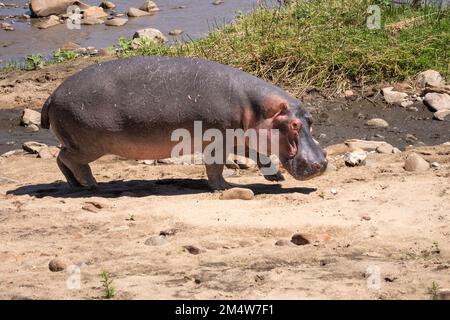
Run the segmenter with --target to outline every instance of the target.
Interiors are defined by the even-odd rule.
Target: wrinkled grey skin
[[[310,133],[311,117],[300,106],[300,102],[276,86],[236,69],[209,61],[196,59],[159,57],[138,57],[127,59],[121,59],[91,66],[66,79],[47,100],[42,109],[42,128],[51,128],[62,144],[62,148],[57,160],[58,165],[71,186],[91,188],[97,186],[88,164],[106,154],[114,154],[133,159],[158,159],[170,157],[170,152],[177,143],[169,140],[174,129],[185,128],[192,132],[194,121],[202,121],[204,130],[215,127],[224,133],[226,129],[247,129],[265,125],[285,132],[293,119],[300,119],[302,123],[301,131],[293,134],[291,138],[287,135],[280,138],[280,145],[293,145],[297,147],[280,150],[280,158],[283,165],[293,177],[302,181],[323,173],[327,164],[323,150],[314,142]],[[223,164],[206,165],[209,185],[216,190],[231,187],[222,177]],[[287,113],[276,123],[266,119],[266,107],[278,107],[277,103],[268,103],[267,97],[276,97],[287,102]],[[265,176],[269,181],[280,181],[284,179],[280,172]],[[286,155],[287,150],[296,150],[295,157]]]

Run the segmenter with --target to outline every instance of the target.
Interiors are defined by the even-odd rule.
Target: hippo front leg
[[[283,175],[280,170],[279,170],[268,156],[258,153],[258,155],[257,164],[261,172],[266,180],[274,182],[280,182],[285,180],[284,176]]]
[[[223,174],[224,164],[206,164],[206,171],[208,179],[208,183],[211,189],[215,190],[213,191],[220,190],[225,190],[234,187],[223,178]]]

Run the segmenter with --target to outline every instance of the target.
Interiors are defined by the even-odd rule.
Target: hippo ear
[[[270,97],[272,98],[266,100],[263,107],[263,116],[265,119],[269,119],[284,113],[288,110],[288,105],[287,101],[279,97]]]

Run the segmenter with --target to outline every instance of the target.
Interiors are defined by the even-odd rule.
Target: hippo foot
[[[210,187],[213,191],[220,191],[230,189],[234,187],[234,185],[229,183],[224,180],[216,182],[208,182],[208,183]]]
[[[264,175],[264,178],[269,181],[276,182],[286,181],[283,175],[279,170],[276,174],[270,175]]]

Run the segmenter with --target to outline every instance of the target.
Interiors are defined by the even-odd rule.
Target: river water
[[[70,30],[63,24],[44,30],[37,29],[34,24],[38,19],[19,19],[15,17],[30,13],[27,5],[28,0],[3,0],[0,2],[17,4],[19,8],[0,8],[0,22],[13,22],[14,31],[8,31],[0,30],[0,65],[13,60],[18,60],[32,53],[48,54],[60,47],[65,43],[69,41],[77,43],[84,47],[91,46],[98,48],[108,47],[117,43],[117,39],[121,36],[130,37],[139,29],[150,27],[159,29],[165,34],[174,29],[180,29],[184,31],[184,35],[177,37],[167,37],[172,41],[186,41],[204,36],[215,27],[231,22],[236,14],[237,10],[247,12],[253,9],[259,1],[255,0],[225,0],[221,5],[212,5],[213,0],[165,0],[155,1],[161,10],[153,16],[130,18],[127,24],[121,27],[110,27],[103,25],[86,26],[82,25],[80,30]],[[145,0],[128,0],[124,1],[112,0],[116,5],[115,13],[126,13],[129,7],[141,7]],[[83,2],[93,5],[98,5],[102,0],[87,0]],[[276,3],[276,0],[269,0],[265,3]],[[9,19],[8,16],[16,16]]]

